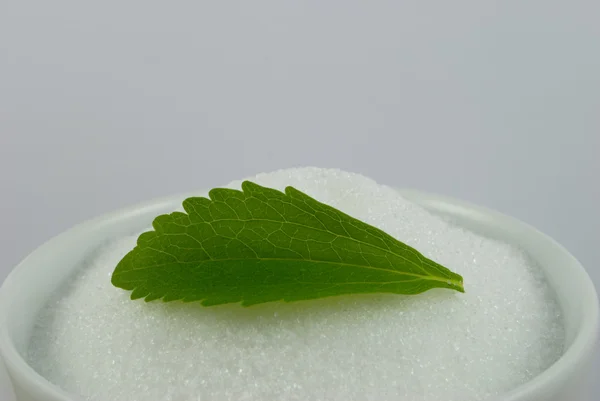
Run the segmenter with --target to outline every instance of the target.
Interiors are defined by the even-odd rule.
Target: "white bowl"
[[[520,246],[542,267],[551,286],[555,291],[564,314],[566,330],[566,342],[563,356],[547,370],[532,380],[498,398],[499,401],[571,401],[580,400],[586,389],[589,368],[599,329],[599,315],[598,300],[593,284],[584,269],[574,257],[555,241],[520,221],[493,211],[448,198],[409,190],[401,190],[405,197],[433,212],[447,216],[462,226],[485,235]],[[101,243],[106,240],[140,231],[147,227],[157,215],[174,211],[189,194],[169,197],[109,214],[81,224],[52,239],[32,253],[13,270],[0,289],[0,353],[6,365],[19,401],[75,401],[74,397],[50,383],[34,371],[23,358],[38,313],[48,299],[81,263],[83,259]]]

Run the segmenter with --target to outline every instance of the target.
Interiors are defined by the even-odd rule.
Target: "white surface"
[[[195,303],[185,307],[175,304],[131,302],[130,293],[114,287],[109,279],[118,262],[135,246],[138,235],[114,239],[83,263],[85,270],[71,281],[70,290],[49,301],[35,330],[28,360],[38,372],[70,393],[83,395],[89,400],[164,400],[193,398],[224,401],[321,400],[325,393],[328,400],[413,400],[478,401],[511,391],[543,372],[560,358],[566,346],[564,320],[555,296],[537,265],[532,265],[531,259],[517,248],[456,227],[404,198],[393,188],[381,185],[360,175],[329,169],[302,168],[282,170],[250,178],[254,183],[281,190],[290,185],[417,248],[421,253],[462,275],[466,285],[466,294],[440,289],[415,296],[380,296],[346,297],[288,304],[278,302],[246,309],[238,305],[215,308],[199,308]],[[240,189],[239,181],[230,187]]]
[[[460,225],[521,247],[542,267],[564,313],[566,348],[563,356],[548,369],[526,384],[505,394],[494,401],[581,401],[586,378],[590,376],[588,367],[592,361],[591,351],[596,346],[599,330],[599,312],[598,299],[592,283],[581,265],[563,248],[550,238],[516,219],[479,207],[448,198],[412,191],[402,191],[408,198],[428,209],[454,219]],[[24,352],[37,312],[48,300],[56,290],[98,245],[116,237],[141,230],[148,225],[155,216],[176,209],[184,196],[180,194],[115,212],[77,226],[52,239],[34,252],[10,276],[10,282],[5,282],[0,291],[0,349],[13,377],[21,401],[66,401],[71,399],[62,390],[50,385],[27,366],[19,354]]]
[[[83,219],[140,200],[179,191],[222,184],[235,178],[292,165],[334,166],[360,172],[386,183],[444,193],[486,205],[523,219],[558,239],[582,261],[596,282],[600,284],[598,236],[600,193],[598,181],[600,138],[600,52],[599,2],[592,0],[521,2],[517,1],[341,2],[300,1],[208,2],[107,1],[94,3],[60,0],[54,2],[6,0],[0,6],[0,210],[3,227],[0,233],[0,278],[38,244]]]

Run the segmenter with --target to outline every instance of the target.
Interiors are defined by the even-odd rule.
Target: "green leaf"
[[[229,189],[214,189],[209,192],[209,198],[197,197],[187,199],[182,203],[186,213],[177,212],[157,217],[153,223],[154,231],[144,233],[138,238],[137,246],[120,261],[111,277],[113,285],[132,292],[131,299],[199,301],[205,306],[239,302],[245,306],[278,300],[295,301],[347,294],[378,293],[416,294],[438,287],[464,292],[462,277],[424,256],[414,249],[376,228],[349,216],[291,187],[285,188],[285,193],[246,181],[242,185],[242,191]]]

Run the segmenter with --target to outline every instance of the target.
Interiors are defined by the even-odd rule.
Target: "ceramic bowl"
[[[598,298],[591,280],[579,262],[557,242],[523,222],[490,210],[445,197],[409,190],[399,190],[406,198],[433,212],[451,218],[455,223],[484,235],[517,245],[526,252],[540,265],[555,292],[565,318],[566,340],[563,356],[545,371],[530,381],[499,397],[496,401],[579,401],[586,390],[589,369],[598,334],[599,320]],[[81,263],[86,256],[106,240],[140,231],[149,226],[155,216],[177,209],[188,195],[174,196],[136,206],[97,218],[79,225],[52,239],[33,252],[14,269],[0,288],[0,352],[14,387],[18,401],[76,401],[75,397],[58,388],[36,373],[23,358],[38,313],[50,297]]]

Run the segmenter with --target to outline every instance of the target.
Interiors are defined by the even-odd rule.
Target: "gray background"
[[[311,165],[342,168],[363,173],[384,183],[444,193],[491,207],[525,220],[559,240],[579,258],[599,287],[600,184],[596,176],[600,170],[600,5],[598,1],[515,0],[301,1],[282,0],[224,1],[156,1],[108,0],[92,2],[3,0],[0,9],[0,280],[35,246],[84,219],[148,198],[217,185],[262,171],[292,166]],[[5,374],[0,374],[0,400],[10,399]]]

